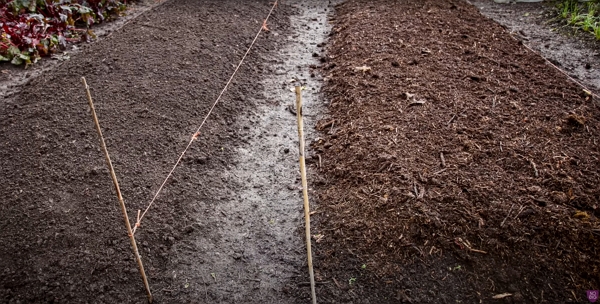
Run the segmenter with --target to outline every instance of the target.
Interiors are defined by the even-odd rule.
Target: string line
[[[269,31],[266,25],[269,18],[272,14],[273,11],[277,6],[278,1],[275,1],[269,13],[260,28],[254,39],[247,50],[216,100],[213,104],[194,134],[192,136],[186,147],[180,155],[175,164],[162,183],[145,210],[140,214],[138,210],[138,217],[133,229],[133,234],[135,234],[137,228],[141,226],[141,221],[150,209],[163,189],[166,184],[173,174],[175,170],[181,162],[182,159],[193,143],[200,135],[200,131],[226,91],[232,81],[246,58],[262,32],[263,31]]]

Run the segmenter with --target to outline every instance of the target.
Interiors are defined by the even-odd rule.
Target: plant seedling
[[[596,24],[595,20],[596,20],[593,9],[589,10],[587,15],[580,21],[579,21],[577,25],[581,27],[584,31],[593,31],[594,28]]]
[[[600,2],[595,0],[591,1],[563,0],[556,5],[557,11],[557,18],[565,20],[568,25],[575,27],[575,30],[581,29],[583,31],[592,33],[598,41],[600,39],[600,29],[598,29],[598,23],[600,23],[600,15],[598,14],[600,10]]]
[[[353,285],[356,281],[357,279],[354,277],[353,277],[349,279],[349,285]]]
[[[579,14],[579,10],[580,10],[579,6],[575,5],[572,10],[570,16],[567,21],[568,24],[571,25],[577,25],[581,19],[583,17]]]
[[[563,19],[567,19],[570,13],[570,2],[565,2],[559,6],[560,10],[559,16]]]

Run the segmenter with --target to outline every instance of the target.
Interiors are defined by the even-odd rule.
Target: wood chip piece
[[[414,100],[413,102],[409,103],[409,106],[421,105],[425,104],[425,101],[421,100]]]
[[[360,67],[355,67],[355,70],[364,72],[371,71],[371,67],[364,65]]]
[[[509,293],[504,293],[502,294],[498,294],[492,297],[494,299],[502,299],[513,295]]]

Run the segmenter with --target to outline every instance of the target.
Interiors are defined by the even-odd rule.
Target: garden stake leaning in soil
[[[84,77],[81,78],[86,91],[87,97],[97,132],[100,138],[100,141],[105,157],[111,176],[117,195],[127,230],[133,250],[147,293],[149,303],[152,303],[153,299],[143,265],[132,230],[127,213],[126,207],[123,200],[117,178],[104,140],[97,116],[95,110],[89,87]]]
[[[305,164],[304,148],[305,144],[303,130],[302,98],[301,95],[302,87],[296,85],[295,89],[296,97],[296,107],[299,142],[299,159],[302,182],[304,205],[305,227],[308,264],[311,289],[312,303],[316,304],[316,297],[314,276],[312,259],[310,225],[310,211],[307,188],[307,182]]]

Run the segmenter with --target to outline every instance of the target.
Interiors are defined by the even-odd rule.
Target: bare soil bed
[[[324,303],[559,303],[587,301],[586,290],[600,288],[600,264],[598,250],[600,244],[599,207],[600,186],[598,141],[600,112],[599,103],[510,35],[502,26],[482,16],[475,6],[458,0],[388,1],[350,0],[338,6],[327,57],[319,68],[326,80],[325,91],[330,102],[328,116],[317,125],[322,137],[312,145],[314,156],[313,186],[318,197],[315,219],[316,263],[318,293]]]
[[[136,211],[145,207],[185,146],[248,47],[272,5],[268,0],[251,2],[178,0],[169,1],[144,13],[99,42],[82,46],[82,51],[52,70],[30,78],[18,93],[5,95],[0,106],[0,303],[145,303],[145,294],[89,113],[80,77],[86,76],[96,102],[96,107],[130,213],[134,219]],[[288,231],[276,232],[268,220],[281,218],[279,210],[244,202],[238,193],[257,184],[234,177],[240,149],[271,135],[267,130],[252,129],[261,118],[256,109],[274,101],[264,99],[261,79],[272,71],[266,61],[272,59],[289,33],[289,15],[296,11],[290,5],[281,5],[268,23],[271,32],[261,35],[241,70],[190,151],[143,222],[137,237],[156,303],[269,303],[293,301],[281,293],[282,286],[297,283],[295,271],[280,272],[278,266],[284,264],[287,270],[302,266],[304,259],[302,251],[279,243],[291,237]],[[277,157],[295,162],[295,154],[284,154],[282,146]],[[291,212],[299,220],[301,212],[293,208]],[[282,173],[271,167],[273,174],[286,175]],[[267,196],[266,191],[254,191]]]

